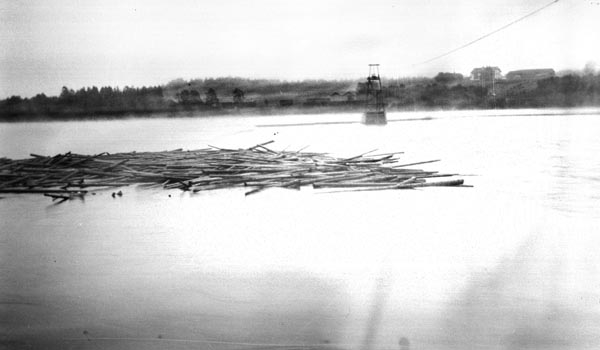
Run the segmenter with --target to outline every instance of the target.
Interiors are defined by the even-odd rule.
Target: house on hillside
[[[555,76],[555,71],[552,69],[526,69],[524,70],[520,70],[512,71],[508,72],[506,76],[507,80],[536,80],[548,78]]]
[[[344,93],[343,96],[344,97],[346,101],[351,102],[356,100],[356,93],[352,91],[348,91]]]
[[[333,92],[329,97],[332,103],[333,102],[345,102],[346,100],[346,98],[344,96],[337,92]]]
[[[499,68],[495,67],[488,66],[486,67],[474,68],[471,73],[470,80],[475,81],[488,81],[495,80],[504,79]]]

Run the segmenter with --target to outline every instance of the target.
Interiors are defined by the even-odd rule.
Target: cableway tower
[[[362,119],[362,124],[373,125],[384,125],[387,123],[385,109],[385,104],[381,80],[379,73],[379,64],[369,64],[369,74],[367,78],[366,89],[366,109]]]

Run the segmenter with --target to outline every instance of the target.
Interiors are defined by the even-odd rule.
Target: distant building
[[[344,97],[344,96],[337,92],[335,92],[330,95],[330,100],[333,102],[344,102],[348,100]]]
[[[509,71],[506,75],[507,80],[536,80],[548,78],[555,76],[555,71],[552,69],[528,69],[524,70]]]
[[[345,92],[343,95],[346,101],[350,101],[349,102],[357,100],[356,99],[356,93],[352,91],[347,91],[349,92]]]
[[[493,79],[497,80],[505,78],[501,75],[501,70],[497,67],[492,67],[488,66],[486,67],[482,67],[473,69],[470,76],[470,80],[477,81],[490,81]]]

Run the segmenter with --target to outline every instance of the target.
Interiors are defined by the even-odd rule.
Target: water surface
[[[396,348],[400,337],[408,338],[413,349],[594,349],[600,347],[600,255],[600,114],[595,111],[486,111],[391,113],[386,127],[368,127],[357,123],[358,114],[253,117],[161,118],[102,121],[0,124],[0,157],[23,158],[32,153],[50,155],[70,151],[84,154],[202,148],[207,146],[244,147],[274,139],[273,149],[319,151],[350,157],[376,148],[379,152],[404,151],[402,158],[408,162],[443,159],[422,168],[460,174],[474,188],[432,188],[404,191],[321,193],[305,187],[301,191],[273,189],[246,198],[242,189],[216,191],[194,194],[125,186],[122,198],[111,198],[110,191],[57,205],[40,196],[3,194],[0,203],[0,301],[2,344],[7,347],[98,349],[241,349],[277,345],[359,349],[369,329],[374,330],[373,348]]]

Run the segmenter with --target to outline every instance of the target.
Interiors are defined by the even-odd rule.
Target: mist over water
[[[596,349],[600,344],[600,271],[599,156],[600,114],[565,115],[559,111],[505,111],[391,113],[387,118],[406,120],[378,128],[352,123],[361,117],[353,114],[292,116],[159,119],[115,121],[0,124],[0,156],[23,158],[32,153],[52,155],[69,151],[83,154],[201,148],[209,144],[222,147],[246,147],[273,139],[273,149],[320,151],[351,157],[378,147],[379,152],[403,151],[405,163],[441,158],[426,169],[476,175],[462,177],[474,188],[450,188],[407,191],[321,193],[308,188],[297,191],[275,189],[245,198],[241,189],[193,194],[125,186],[123,198],[112,198],[107,190],[85,199],[54,205],[41,196],[0,194],[0,325],[2,346],[7,348],[150,349],[229,349],[264,348],[266,344],[353,349],[400,349],[400,340],[411,349]]]

